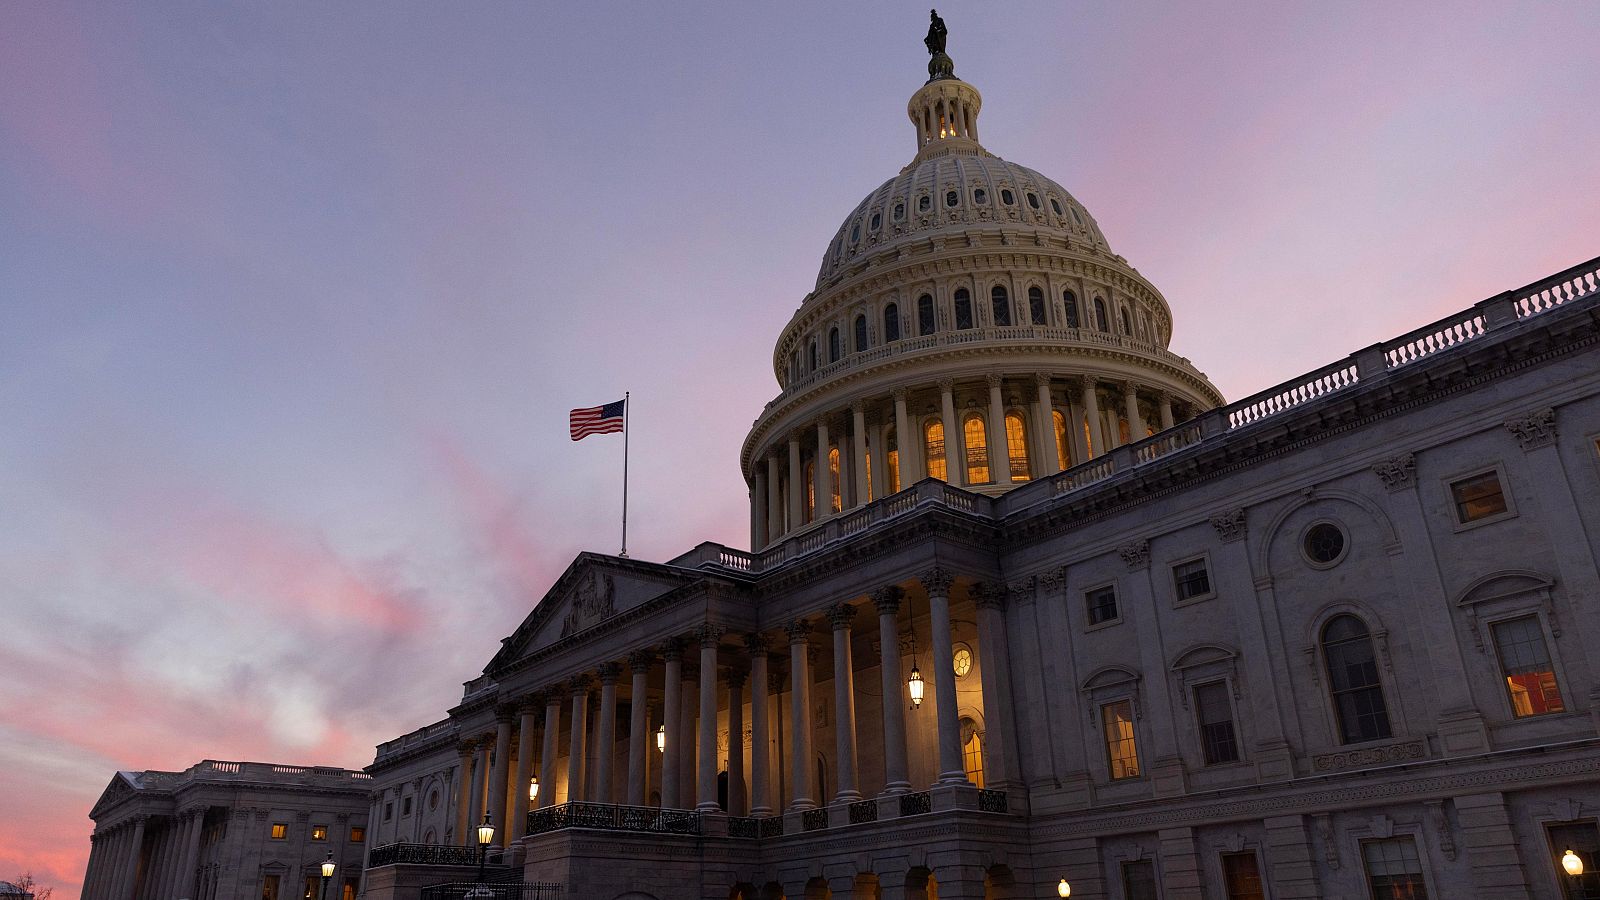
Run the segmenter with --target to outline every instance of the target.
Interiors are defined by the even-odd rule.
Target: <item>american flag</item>
[[[577,441],[589,435],[620,432],[624,430],[625,399],[591,408],[573,409],[570,414],[570,440]]]

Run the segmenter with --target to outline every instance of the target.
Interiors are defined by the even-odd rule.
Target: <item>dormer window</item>
[[[1027,195],[1027,200],[1030,207],[1036,210],[1039,209],[1041,205],[1037,194],[1030,192]]]
[[[1000,194],[1002,203],[1008,206],[1015,204],[1015,198],[1013,192],[1008,189],[1002,189]]]
[[[1061,204],[1057,198],[1051,197],[1050,202],[1053,211],[1055,215],[1060,216],[1064,214]]]
[[[875,212],[870,219],[869,230],[876,232],[881,227],[881,214]]]
[[[975,205],[985,205],[987,201],[987,196],[986,191],[982,188],[976,188],[973,193],[973,200]]]
[[[858,242],[860,234],[859,224],[857,224],[852,227],[850,234],[850,242],[853,244]]]
[[[931,198],[927,195],[923,195],[918,198],[918,212],[928,212],[931,208]]]
[[[945,197],[946,207],[954,207],[958,205],[959,201],[959,194],[956,190],[951,190],[946,193]]]

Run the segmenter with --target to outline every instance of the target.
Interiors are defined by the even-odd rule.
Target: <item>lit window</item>
[[[944,429],[941,420],[933,420],[928,423],[925,430],[925,440],[928,477],[944,481],[948,480],[947,474]]]
[[[1031,324],[1041,326],[1047,324],[1044,297],[1041,289],[1035,286],[1028,289],[1028,300]]]
[[[1551,825],[1547,830],[1552,861],[1552,870],[1558,873],[1567,900],[1589,900],[1600,897],[1600,835],[1594,822]],[[1568,849],[1584,863],[1583,874],[1575,877],[1566,875],[1560,861]]]
[[[347,878],[344,882],[341,891],[340,900],[354,900],[358,886],[358,879]]]
[[[1095,625],[1112,621],[1119,618],[1115,586],[1108,585],[1086,592],[1085,597],[1089,625]]]
[[[1177,564],[1172,568],[1176,597],[1180,602],[1211,594],[1211,587],[1205,559],[1196,559]]]
[[[831,511],[835,513],[842,511],[842,503],[840,469],[840,452],[836,446],[829,449],[828,458],[831,488]]]
[[[1159,900],[1159,896],[1153,862],[1149,860],[1123,862],[1121,867],[1125,900]]]
[[[897,304],[891,303],[884,308],[884,342],[892,342],[900,340],[900,323]]]
[[[353,826],[350,831],[350,837],[349,839],[351,843],[361,843],[365,841],[365,830],[364,826]]]
[[[328,837],[328,830],[326,825],[313,825],[311,831],[311,841],[326,841]]]
[[[1021,414],[1016,412],[1007,412],[1005,419],[1010,476],[1013,481],[1028,481],[1031,477],[1026,439],[1026,432]]]
[[[1370,634],[1363,622],[1351,615],[1339,615],[1323,628],[1322,643],[1329,680],[1330,692],[1338,720],[1341,742],[1348,744],[1389,738],[1391,733]]]
[[[1066,321],[1066,327],[1075,329],[1081,327],[1079,313],[1078,302],[1074,293],[1069,290],[1063,292],[1063,299]]]
[[[288,827],[286,823],[272,823],[270,830],[270,838],[273,840],[285,840],[287,837],[287,829]]]
[[[1427,900],[1428,896],[1419,859],[1413,838],[1405,836],[1382,840],[1367,841],[1362,844],[1362,855],[1368,881],[1373,897],[1379,900]]]
[[[1134,729],[1132,701],[1126,699],[1101,706],[1101,715],[1111,776],[1113,780],[1137,777],[1140,773]]]
[[[956,329],[969,329],[973,327],[973,318],[972,307],[969,292],[964,288],[956,290],[954,294],[955,324]]]
[[[885,441],[887,468],[887,479],[890,493],[896,493],[901,490],[900,481],[900,472],[897,433],[895,427],[891,426],[885,430]]]
[[[1223,854],[1222,863],[1227,900],[1266,900],[1255,852],[1246,852]]]
[[[964,766],[968,780],[981,790],[985,785],[984,774],[982,733],[978,731],[975,720],[963,717],[960,722]]]
[[[1531,615],[1493,624],[1492,633],[1515,717],[1524,717],[1565,711],[1540,623],[1536,617]]]
[[[815,461],[811,460],[806,463],[805,468],[806,502],[805,517],[808,522],[814,520],[816,516],[816,493],[815,476],[816,472]]]
[[[875,499],[872,475],[872,452],[869,450],[864,459],[866,482],[866,502],[871,502]]]
[[[1102,332],[1108,332],[1110,331],[1106,308],[1104,302],[1101,298],[1097,297],[1093,300],[1093,305],[1096,329]]]
[[[1070,445],[1065,415],[1059,410],[1053,410],[1052,414],[1059,468],[1063,470],[1071,467]]]
[[[1206,765],[1235,762],[1239,757],[1235,729],[1226,685],[1220,681],[1195,686],[1194,693],[1197,718],[1199,722],[1203,754]]]
[[[1092,458],[1097,452],[1092,436],[1092,428],[1086,413],[1082,422],[1087,458]]]
[[[307,875],[305,879],[303,891],[303,900],[317,900],[318,896],[319,876],[313,875]]]
[[[933,300],[930,295],[924,294],[917,300],[918,330],[919,335],[927,335],[932,334],[936,331],[937,325]]]
[[[1480,520],[1506,512],[1508,508],[1497,472],[1492,471],[1451,483],[1450,487],[1459,523],[1464,524]]]
[[[967,480],[967,484],[985,484],[991,482],[985,423],[982,415],[976,412],[968,414],[964,421],[963,428],[964,433]]]
[[[991,301],[993,320],[993,324],[997,326],[1009,326],[1011,322],[1008,293],[1004,286],[996,285],[991,290]]]
[[[838,327],[834,327],[829,330],[828,345],[828,360],[830,364],[838,361],[842,354],[842,344]]]
[[[861,352],[868,349],[868,328],[866,316],[858,314],[854,321],[854,330],[855,352]]]
[[[261,894],[262,900],[278,900],[279,890],[280,876],[275,874],[265,875]]]

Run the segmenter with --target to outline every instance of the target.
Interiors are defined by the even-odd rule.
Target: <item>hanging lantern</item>
[[[908,682],[908,690],[911,701],[911,710],[920,709],[924,696],[924,679],[918,667],[914,664]]]
[[[537,800],[539,789],[539,782],[537,776],[534,776],[531,780],[529,786],[529,798],[530,802]]]
[[[1561,859],[1561,864],[1568,875],[1576,877],[1582,875],[1584,871],[1584,865],[1582,859],[1576,855],[1572,849],[1568,848],[1565,852]]]
[[[483,821],[477,828],[477,837],[480,847],[486,847],[493,843],[495,832],[495,828],[491,822],[489,813],[485,813]]]
[[[1068,898],[1070,895],[1070,887],[1066,879],[1062,877],[1057,887],[1058,897],[1063,898]]]
[[[656,744],[658,751],[664,753],[666,739],[664,723],[658,729],[656,736]]]

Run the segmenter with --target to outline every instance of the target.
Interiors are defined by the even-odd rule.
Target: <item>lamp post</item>
[[[1060,879],[1057,887],[1058,898],[1068,898],[1070,895],[1070,885],[1064,877]]]
[[[494,840],[495,830],[490,818],[490,814],[486,812],[483,821],[476,829],[478,842],[480,850],[480,860],[478,869],[477,882],[480,886],[483,882],[483,878],[487,849]]]
[[[327,857],[322,863],[320,868],[321,874],[320,900],[326,900],[326,891],[328,882],[335,872],[336,868],[336,864],[333,859],[331,851],[329,851]]]

